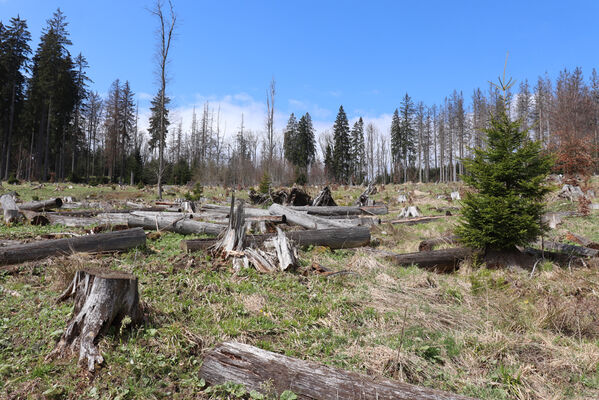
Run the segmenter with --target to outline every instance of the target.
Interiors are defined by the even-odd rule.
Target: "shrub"
[[[271,179],[267,171],[264,171],[264,172],[259,185],[259,192],[263,194],[268,194],[270,190],[271,183]]]
[[[185,194],[185,198],[189,201],[199,201],[203,195],[203,186],[198,181],[197,184],[196,182],[192,191]]]
[[[12,185],[16,185],[20,183],[20,181],[16,178],[14,174],[11,174],[8,179],[7,183]]]

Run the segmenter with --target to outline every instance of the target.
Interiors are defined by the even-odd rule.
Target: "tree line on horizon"
[[[43,28],[39,44],[33,53],[30,47],[31,36],[25,20],[18,17],[0,23],[0,179],[85,182],[156,183],[161,139],[165,145],[163,180],[171,184],[200,183],[249,186],[256,184],[265,173],[276,184],[337,182],[345,184],[455,181],[466,171],[462,160],[473,157],[473,149],[484,148],[491,117],[504,111],[527,131],[529,139],[541,142],[542,149],[556,156],[556,171],[570,175],[581,175],[599,171],[599,77],[594,68],[587,81],[580,68],[561,71],[553,82],[547,75],[538,78],[533,86],[526,79],[502,101],[496,86],[474,90],[468,105],[462,91],[456,90],[438,106],[415,102],[406,92],[392,115],[390,126],[381,128],[359,116],[352,125],[342,105],[331,129],[316,135],[309,112],[297,118],[294,112],[278,135],[274,126],[275,84],[274,78],[267,92],[267,118],[263,133],[246,129],[243,120],[233,136],[225,135],[221,125],[220,110],[207,102],[199,112],[194,109],[191,126],[169,121],[169,97],[159,90],[151,102],[148,133],[138,130],[138,110],[133,89],[127,80],[115,79],[105,98],[89,89],[88,62],[81,53],[73,57],[69,51],[71,44],[65,15],[58,9]]]

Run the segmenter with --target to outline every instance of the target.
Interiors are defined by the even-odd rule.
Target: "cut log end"
[[[45,359],[48,360],[57,357],[68,357],[71,353],[79,352],[79,363],[85,365],[90,372],[94,371],[96,365],[103,363],[103,358],[96,345],[97,337],[107,331],[110,326],[120,324],[125,317],[129,317],[132,325],[140,323],[143,319],[143,314],[139,299],[137,278],[133,275],[125,272],[87,268],[77,271],[70,285],[57,300],[62,301],[70,297],[74,297],[74,310],[65,330],[55,348]]]

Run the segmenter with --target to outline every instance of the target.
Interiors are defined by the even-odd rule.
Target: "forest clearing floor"
[[[229,386],[208,390],[198,375],[204,353],[221,341],[236,340],[287,355],[376,376],[381,376],[485,399],[598,399],[599,391],[599,267],[562,269],[548,261],[537,266],[535,273],[517,268],[494,270],[466,262],[453,274],[438,274],[413,267],[396,267],[368,248],[334,250],[318,247],[300,251],[301,269],[293,273],[262,274],[250,268],[234,273],[230,265],[216,264],[206,252],[184,254],[178,245],[183,238],[202,237],[163,233],[148,240],[146,248],[110,255],[73,255],[22,264],[17,272],[0,273],[0,398],[137,399],[236,398],[239,388]],[[150,310],[147,324],[137,327],[122,326],[101,337],[99,347],[106,361],[92,376],[77,365],[77,358],[44,361],[65,328],[73,303],[54,303],[77,269],[89,266],[110,268],[134,273],[139,279],[140,297]],[[4,185],[4,189],[17,191],[23,201],[70,196],[100,200],[148,200],[155,198],[154,191],[127,186],[46,185],[36,190],[34,184]],[[371,231],[379,249],[399,253],[416,251],[421,240],[450,234],[457,221],[456,216],[414,226],[382,224]],[[441,215],[435,208],[460,206],[437,197],[463,188],[458,184],[377,185],[376,201],[388,203],[390,214],[381,218],[395,219],[403,205],[396,202],[399,193],[419,191],[412,198],[425,215]],[[599,210],[586,217],[567,217],[547,237],[562,241],[569,231],[599,242]],[[0,228],[0,239],[37,239],[41,234],[66,232],[85,233],[83,228],[20,225]],[[363,187],[333,187],[333,196],[340,206],[354,203]],[[203,188],[209,203],[225,204],[228,193],[222,188]],[[349,270],[356,273],[326,277],[308,272],[314,262],[334,271]],[[576,210],[577,204],[550,195],[549,210]],[[174,187],[166,198],[182,197],[188,188]],[[313,197],[319,190],[315,187],[307,187]],[[247,191],[238,191],[239,197],[247,196]]]

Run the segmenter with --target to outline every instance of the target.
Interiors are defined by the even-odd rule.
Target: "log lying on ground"
[[[599,243],[591,241],[591,240],[585,237],[575,234],[569,231],[566,235],[566,239],[579,244],[585,247],[593,249],[598,249],[599,251]]]
[[[371,235],[368,227],[354,227],[352,228],[342,228],[311,230],[286,232],[286,236],[296,244],[301,247],[314,246],[322,246],[334,249],[352,248],[366,246],[370,243]],[[205,250],[214,245],[217,241],[213,239],[196,239],[192,240],[183,240],[180,247],[187,252]],[[246,237],[246,242],[250,244],[260,245],[267,239],[274,237],[274,234],[266,234],[264,235],[250,235]]]
[[[47,240],[3,248],[0,248],[0,265],[4,265],[13,264],[42,259],[49,256],[70,254],[78,252],[95,253],[121,251],[140,246],[145,245],[146,241],[146,236],[142,228],[131,229],[63,239]]]
[[[14,197],[10,194],[5,194],[0,197],[0,203],[2,207],[4,215],[4,220],[6,224],[18,221],[20,217],[19,209],[15,201]]]
[[[306,212],[310,215],[326,216],[341,215],[343,216],[348,215],[383,215],[388,213],[388,209],[386,205],[378,205],[374,206],[366,206],[362,207],[356,206],[324,206],[316,207],[312,206],[294,207],[288,207],[288,209]]]
[[[432,222],[444,219],[451,216],[431,216],[429,217],[408,218],[404,219],[380,221],[383,223],[388,223],[396,225],[397,224],[409,225],[413,225]]]
[[[202,211],[210,211],[223,213],[226,216],[228,216],[230,212],[230,206],[226,206],[209,204],[206,204],[201,206],[197,212],[199,213]],[[244,207],[244,213],[245,217],[252,217],[269,216],[271,215],[268,210],[264,209]]]
[[[452,245],[458,243],[459,237],[455,235],[451,235],[453,236],[448,236],[436,238],[428,239],[421,241],[419,245],[419,251],[432,251],[437,246],[444,244],[450,244]]]
[[[459,247],[461,248],[456,248],[400,254],[392,254],[385,257],[397,265],[406,266],[417,264],[420,268],[445,272],[455,270],[460,262],[473,254],[473,249],[465,247]]]
[[[19,207],[20,210],[41,211],[59,208],[62,206],[63,202],[61,198],[52,199],[40,201],[34,201],[20,204]]]
[[[296,393],[298,399],[336,400],[340,399],[381,400],[393,399],[402,400],[465,400],[469,398],[458,395],[381,378],[376,378],[312,362],[297,359],[260,349],[250,345],[233,342],[227,342],[219,345],[205,355],[199,374],[209,384],[216,385],[232,382],[244,385],[248,391],[253,390],[263,393],[266,387],[270,388],[275,393],[264,393],[277,397],[286,390]]]
[[[83,217],[63,215],[63,213],[45,213],[43,214],[38,214],[46,218],[50,221],[50,224],[57,225],[63,225],[69,227],[83,227],[96,224],[117,225],[126,225],[130,214],[126,213],[101,213],[91,217]],[[39,220],[43,222],[43,219]]]
[[[312,206],[320,207],[327,206],[338,206],[332,197],[332,194],[330,189],[329,186],[325,186],[319,193],[312,203]]]
[[[147,217],[133,215],[128,217],[126,223],[130,228],[139,227],[149,230],[158,230],[178,233],[183,235],[192,234],[205,234],[217,236],[224,230],[224,226],[217,224],[206,222],[195,221],[187,218],[170,218],[165,216]]]
[[[333,221],[313,215],[309,215],[293,209],[276,204],[272,204],[268,210],[271,215],[285,215],[287,222],[309,229],[319,229],[342,228],[346,228],[351,226],[351,223],[347,223],[346,221]]]
[[[557,242],[544,240],[542,243],[540,241],[536,243],[538,246],[542,245],[545,250],[554,251],[559,253],[563,253],[568,255],[580,257],[597,257],[599,253],[599,250],[594,249],[580,246],[565,244]]]
[[[111,325],[119,326],[124,317],[129,317],[132,324],[139,324],[143,319],[143,313],[139,303],[138,284],[137,278],[131,274],[117,271],[90,269],[78,270],[71,284],[57,300],[61,301],[74,295],[74,307],[72,316],[65,331],[62,335],[54,350],[48,355],[47,360],[59,356],[66,356],[78,351],[79,355],[79,363],[85,364],[90,372],[95,369],[95,365],[103,363],[103,358],[94,342],[99,335],[107,332]]]

